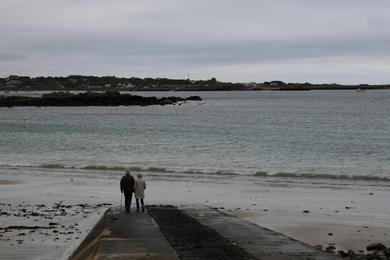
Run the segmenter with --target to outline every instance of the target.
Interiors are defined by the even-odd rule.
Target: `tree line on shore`
[[[206,80],[174,79],[162,78],[142,78],[132,77],[128,78],[111,76],[104,76],[100,77],[96,76],[88,76],[72,75],[65,77],[33,77],[12,75],[6,78],[0,78],[0,89],[13,90],[11,89],[24,90],[78,90],[83,89],[104,90],[108,89],[141,90],[174,90],[178,91],[183,90],[246,90],[246,85],[239,83],[221,82],[213,78]]]
[[[159,91],[215,91],[222,90],[226,91],[233,90],[304,90],[327,89],[390,89],[390,84],[376,85],[363,84],[349,85],[336,84],[334,83],[328,84],[296,83],[286,83],[282,81],[273,81],[258,83],[254,82],[248,83],[235,83],[219,81],[215,78],[204,80],[176,79],[162,78],[146,78],[130,77],[130,78],[110,76],[92,76],[72,75],[64,77],[33,77],[13,75],[5,78],[0,78],[0,90],[103,90],[112,89],[123,90],[146,91],[150,90]]]

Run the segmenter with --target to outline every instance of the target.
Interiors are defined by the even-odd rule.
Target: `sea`
[[[258,91],[172,92],[136,92],[131,94],[146,96],[200,96],[203,100],[164,106],[74,107],[28,107],[0,108],[0,170],[4,168],[81,169],[95,171],[107,171],[158,172],[164,174],[183,174],[254,175],[264,179],[270,176],[284,178],[310,178],[357,179],[379,181],[390,181],[390,90],[372,90],[361,92],[346,90],[312,91]],[[0,92],[0,95],[20,95],[39,96],[44,92]]]

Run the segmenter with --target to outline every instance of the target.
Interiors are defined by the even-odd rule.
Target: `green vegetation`
[[[150,78],[138,78],[134,77],[128,78],[120,78],[113,76],[106,76],[102,77],[92,76],[85,76],[73,75],[66,77],[38,77],[32,78],[24,76],[14,76],[16,75],[5,78],[0,78],[0,90],[84,90],[108,90],[106,89],[145,91],[150,90],[159,90],[163,91],[178,90],[182,91],[195,90],[248,90],[244,84],[220,82],[213,78],[209,80],[199,80],[195,81],[187,79]]]
[[[163,78],[139,78],[135,77],[127,78],[111,76],[104,76],[100,77],[94,76],[71,75],[66,77],[36,77],[18,76],[14,75],[6,78],[0,78],[0,90],[70,90],[121,90],[144,91],[218,91],[241,90],[305,90],[328,89],[389,89],[390,85],[370,85],[366,84],[352,85],[328,84],[294,83],[285,83],[281,81],[274,81],[259,83],[240,83],[222,82],[214,78],[207,80],[173,79]]]

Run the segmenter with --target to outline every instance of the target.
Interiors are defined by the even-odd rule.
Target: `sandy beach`
[[[390,194],[390,183],[370,181],[286,178],[247,176],[193,174],[170,174],[154,172],[144,174],[148,184],[146,192],[146,204],[199,205],[207,205],[240,217],[249,221],[282,233],[311,245],[321,245],[325,248],[332,244],[338,249],[361,251],[371,242],[381,242],[386,245],[390,244],[390,209],[387,198]],[[12,257],[12,259],[29,259],[33,256],[37,259],[66,258],[88,233],[104,212],[111,204],[116,206],[121,204],[121,195],[119,191],[119,180],[122,175],[122,171],[99,171],[68,169],[55,169],[3,167],[0,172],[1,219],[0,241],[1,257]],[[5,228],[12,226],[40,226],[36,231]]]

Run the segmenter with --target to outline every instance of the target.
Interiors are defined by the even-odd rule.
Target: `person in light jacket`
[[[143,213],[144,211],[144,191],[146,188],[146,184],[144,179],[143,178],[142,174],[137,174],[137,178],[135,179],[134,192],[136,200],[137,213],[139,210],[140,203],[141,203],[142,211]]]

